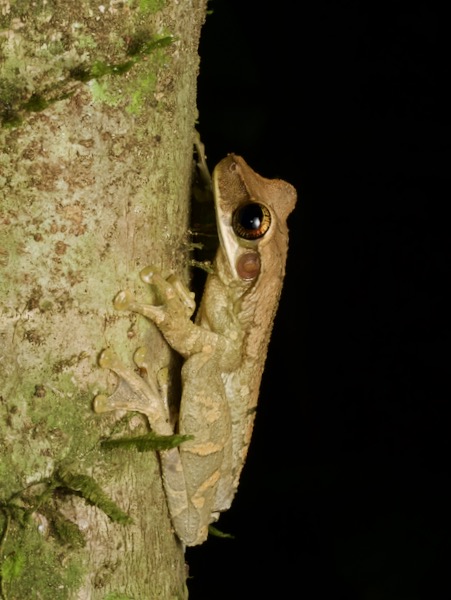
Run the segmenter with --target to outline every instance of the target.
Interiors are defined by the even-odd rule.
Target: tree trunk
[[[146,265],[155,264],[164,272],[187,272],[186,238],[191,174],[198,42],[206,1],[107,0],[103,5],[92,0],[43,2],[0,2],[0,120],[0,415],[0,596],[6,599],[175,599],[186,597],[184,551],[172,532],[155,454],[127,450],[105,451],[99,442],[113,434],[137,436],[149,428],[142,415],[113,413],[103,416],[93,414],[92,401],[96,394],[112,392],[117,382],[111,373],[98,367],[99,352],[109,346],[133,369],[132,354],[143,343],[152,347],[155,373],[172,359],[160,334],[149,322],[135,314],[115,312],[111,302],[119,290],[129,287],[143,299],[149,293],[137,274]]]

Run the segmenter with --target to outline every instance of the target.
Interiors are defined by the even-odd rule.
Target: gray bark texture
[[[100,350],[111,347],[131,369],[134,350],[147,343],[153,351],[155,374],[174,359],[154,325],[132,313],[115,311],[111,302],[118,291],[129,287],[141,299],[149,298],[149,291],[139,278],[140,269],[153,263],[164,273],[185,273],[188,262],[187,240],[198,63],[198,41],[206,10],[206,0],[107,0],[103,3],[90,0],[0,0],[0,555],[0,598],[7,600],[47,599],[139,600],[187,598],[183,549],[171,530],[156,454],[133,449],[105,450],[100,443],[106,438],[145,434],[149,427],[142,415],[118,413],[95,415],[91,403],[97,394],[111,392],[117,384],[114,374],[97,366]]]

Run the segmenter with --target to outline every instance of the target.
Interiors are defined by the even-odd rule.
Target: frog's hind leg
[[[136,365],[145,371],[146,377],[142,377],[132,369],[126,367],[110,349],[104,350],[99,359],[100,366],[110,369],[118,375],[119,381],[117,388],[111,395],[98,395],[94,400],[94,412],[101,413],[117,410],[135,411],[143,414],[147,417],[154,432],[160,435],[173,435],[173,430],[169,422],[169,416],[167,407],[159,392],[157,385],[147,374],[149,372],[147,352],[144,348],[139,348],[135,353],[134,358]]]

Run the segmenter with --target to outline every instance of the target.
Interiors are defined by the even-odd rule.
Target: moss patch
[[[139,4],[138,6],[140,11],[145,14],[154,14],[160,10],[165,6],[165,0],[139,0]]]
[[[137,29],[133,14],[124,4],[112,11],[100,10],[98,18],[93,22],[93,9],[89,2],[73,3],[73,15],[66,4],[63,9],[57,2],[38,3],[18,2],[11,6],[9,11],[2,19],[1,28],[4,34],[0,39],[2,62],[0,66],[0,121],[3,127],[16,127],[31,113],[41,112],[53,104],[69,98],[86,82],[99,80],[108,76],[124,76],[138,63],[146,59],[149,71],[154,71],[158,66],[159,61],[149,61],[146,57],[172,43],[172,37],[165,35],[156,35],[144,24],[145,18],[141,17],[143,25]],[[162,9],[165,3],[160,0],[141,0],[134,6],[144,15],[150,15]],[[129,105],[135,90],[130,89],[134,80],[141,93],[154,89],[149,84],[149,76],[146,83],[141,81],[142,73],[132,78],[124,91]],[[33,18],[34,28],[26,28],[27,36],[23,35],[25,23]],[[134,113],[140,101],[135,97],[132,102]],[[105,92],[96,96],[101,99],[106,96]],[[114,92],[110,88],[109,97]]]
[[[3,560],[0,568],[1,580],[1,591],[5,600],[41,599],[66,600],[70,596],[70,592],[78,588],[82,577],[82,564],[77,555],[73,550],[68,554],[57,544],[43,534],[42,529],[36,521],[32,520],[24,525],[11,523],[7,539],[2,549]]]

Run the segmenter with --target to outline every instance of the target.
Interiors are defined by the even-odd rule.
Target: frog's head
[[[247,282],[255,281],[263,272],[270,272],[274,275],[280,264],[280,276],[282,276],[287,252],[288,234],[286,220],[296,203],[296,191],[289,183],[278,179],[267,179],[254,172],[241,157],[229,153],[216,167],[213,173],[213,180],[218,230],[221,246],[233,278]]]

